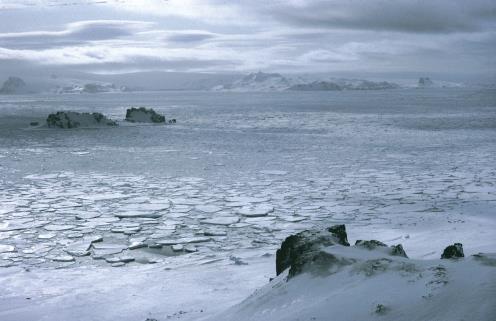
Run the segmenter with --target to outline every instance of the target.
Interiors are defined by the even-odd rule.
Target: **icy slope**
[[[496,320],[496,254],[480,254],[461,259],[416,260],[390,255],[392,247],[362,245],[349,247],[338,244],[316,248],[311,244],[306,244],[303,248],[312,251],[305,264],[302,272],[294,273],[294,265],[240,304],[217,316],[211,320],[255,320],[259,321],[322,320],[444,320]],[[330,242],[325,237],[318,235],[319,242]],[[292,249],[292,256],[302,248],[296,247]]]

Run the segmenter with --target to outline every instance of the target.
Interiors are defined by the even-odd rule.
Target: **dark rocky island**
[[[59,111],[59,112],[51,114],[47,117],[46,123],[48,127],[53,128],[60,128],[67,129],[83,127],[90,127],[113,126],[117,126],[117,123],[100,113],[83,113],[68,111]]]
[[[164,116],[159,114],[152,108],[148,109],[144,107],[134,108],[129,108],[126,112],[126,116],[125,120],[129,122],[150,123],[165,123],[166,121]]]

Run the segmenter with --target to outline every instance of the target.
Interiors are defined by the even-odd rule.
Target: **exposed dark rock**
[[[342,266],[354,263],[356,259],[343,256],[334,253],[330,246],[349,246],[345,225],[336,225],[326,229],[318,230],[308,230],[289,236],[282,242],[281,246],[276,253],[276,274],[278,275],[289,268],[288,279],[300,274],[304,270],[310,272],[315,275],[319,275],[333,273]],[[373,250],[387,256],[376,260],[370,260],[368,269],[373,272],[388,262],[393,262],[388,256],[397,256],[408,258],[401,244],[388,247],[385,243],[375,240],[357,240],[354,247],[364,248],[368,250]],[[345,248],[336,248],[337,253],[342,252]]]
[[[46,121],[48,127],[57,128],[63,128],[68,129],[72,128],[98,126],[115,126],[118,124],[116,122],[109,119],[101,113],[90,113],[68,112],[61,111],[49,115]]]
[[[30,122],[30,126],[38,126],[39,124],[39,122],[33,121],[34,122]]]
[[[152,109],[148,109],[144,107],[142,107],[136,108],[134,107],[126,110],[126,121],[131,122],[136,122],[159,123],[163,123],[165,122],[165,118],[164,116],[157,113]]]
[[[391,246],[391,250],[390,254],[394,256],[399,256],[407,258],[409,257],[407,255],[401,244],[397,244],[399,245]]]
[[[441,256],[441,260],[442,259],[459,258],[464,257],[463,248],[461,243],[456,243],[454,244],[449,246],[445,248]]]
[[[345,225],[335,225],[329,228],[328,227],[328,231],[332,233],[333,235],[339,239],[339,241],[338,243],[345,246],[350,246],[350,245],[347,239],[347,235]]]
[[[329,246],[337,244],[349,246],[347,239],[346,230],[344,225],[338,225],[330,227],[326,230],[310,231],[304,231],[286,238],[281,244],[281,248],[277,250],[276,257],[276,270],[277,276],[289,267],[289,277],[295,276],[301,272],[304,265],[308,263],[313,263],[318,265],[322,262],[330,259],[327,253],[320,251],[321,247]]]

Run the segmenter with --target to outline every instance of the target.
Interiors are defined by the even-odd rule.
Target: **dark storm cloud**
[[[134,35],[138,31],[145,29],[149,24],[144,22],[136,21],[102,20],[104,21],[83,21],[69,24],[66,28],[60,31],[39,31],[11,33],[0,33],[0,47],[7,48],[28,49],[41,49],[82,44],[90,41],[111,40]]]
[[[302,27],[361,30],[386,31],[416,33],[436,33],[469,32],[484,30],[495,26],[496,14],[496,1],[492,0],[450,0],[427,1],[421,0],[377,0],[337,1],[311,0],[307,1],[279,2],[271,7],[269,11],[276,20]]]

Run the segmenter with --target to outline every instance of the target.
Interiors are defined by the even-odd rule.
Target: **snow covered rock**
[[[346,231],[344,225],[337,225],[325,230],[304,231],[286,238],[282,243],[280,248],[276,253],[276,274],[279,275],[289,267],[289,277],[292,277],[302,272],[303,268],[306,264],[323,265],[327,264],[335,258],[321,251],[322,247],[338,244],[345,246],[349,246],[347,239]]]
[[[441,256],[442,259],[461,258],[464,257],[463,247],[461,243],[456,243],[454,244],[449,246],[445,248]]]
[[[115,126],[118,124],[114,121],[109,119],[101,113],[83,113],[68,111],[61,111],[49,115],[46,121],[48,127],[55,128],[66,128],[64,129],[83,127]]]
[[[350,321],[355,320],[387,320],[391,321],[426,320],[448,321],[455,320],[473,320],[492,321],[496,315],[496,303],[494,293],[496,281],[496,254],[479,254],[456,260],[415,260],[396,255],[403,247],[390,247],[379,241],[357,241],[356,246],[347,246],[345,226],[341,225],[324,230],[305,231],[286,238],[277,252],[276,261],[277,277],[242,302],[219,314],[209,320],[242,321],[268,320],[275,321],[322,320]],[[449,252],[455,250],[459,253],[460,247],[455,246]]]
[[[407,258],[408,257],[401,244],[389,247],[386,244],[376,240],[371,240],[367,241],[361,240],[357,240],[355,244],[355,246],[365,248],[369,250],[381,249],[382,250],[386,253],[393,256],[399,256]]]
[[[125,120],[129,122],[155,123],[163,123],[165,122],[165,118],[164,116],[157,113],[152,109],[148,109],[144,107],[134,108],[135,107],[126,110],[126,116]]]
[[[13,77],[11,76],[4,82],[2,87],[0,89],[0,94],[23,94],[27,93],[27,86],[26,84],[21,78],[17,77]]]

